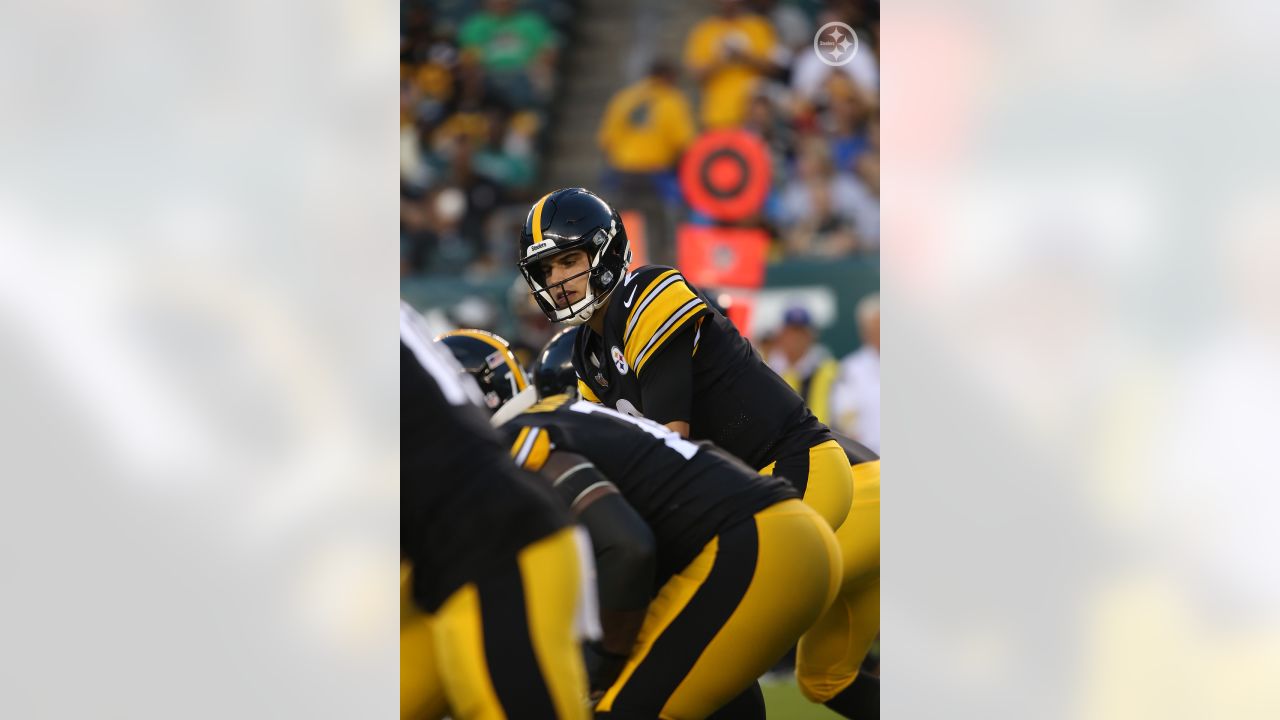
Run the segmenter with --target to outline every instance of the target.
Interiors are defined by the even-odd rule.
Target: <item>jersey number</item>
[[[654,437],[663,440],[666,445],[679,454],[686,460],[690,460],[698,452],[698,446],[684,439],[677,433],[653,421],[638,415],[625,414],[603,406],[587,402],[579,401],[572,404],[569,409],[586,414],[597,413],[603,413],[635,425]]]

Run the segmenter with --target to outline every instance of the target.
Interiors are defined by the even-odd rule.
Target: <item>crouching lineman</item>
[[[734,326],[673,268],[651,265],[628,270],[631,255],[626,232],[617,211],[586,189],[561,189],[544,196],[530,209],[520,241],[518,265],[537,303],[551,321],[578,327],[571,356],[582,398],[663,423],[686,437],[709,440],[763,473],[790,479],[805,501],[831,524],[846,551],[844,574],[852,578],[878,577],[878,484],[860,491],[862,515],[875,511],[875,525],[845,523],[855,500],[854,474],[842,448],[796,393],[758,357]],[[837,697],[854,683],[860,664],[879,630],[878,596],[842,594],[831,614],[841,622],[820,623],[799,647],[796,678],[805,697],[848,715],[849,698]]]
[[[839,550],[827,522],[798,499],[798,493],[784,480],[761,475],[707,443],[694,444],[656,423],[563,395],[540,400],[501,425],[517,465],[542,472],[592,536],[596,549],[604,642],[593,651],[592,689],[597,693],[596,717],[627,719],[704,719],[745,692],[832,603],[840,578]],[[440,338],[481,385],[482,390],[500,398],[505,416],[519,385],[508,376],[520,368],[500,337],[462,331]],[[734,707],[734,718],[765,717],[762,701],[752,708]]]
[[[480,410],[469,406],[481,398],[472,380],[461,374],[452,358],[431,342],[418,315],[402,304],[401,311],[401,718],[501,718],[589,719],[585,673],[576,630],[582,581],[588,572],[566,513],[542,484],[514,467]]]

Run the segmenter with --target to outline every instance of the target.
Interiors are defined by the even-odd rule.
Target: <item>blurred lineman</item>
[[[402,302],[401,311],[401,718],[456,718],[589,718],[586,679],[575,626],[583,578],[587,572],[573,528],[551,494],[514,467],[478,409],[470,406],[481,398],[474,384],[461,374],[455,361],[427,338],[423,320]]]
[[[616,211],[597,196],[581,188],[557,190],[540,199],[530,211],[521,237],[519,266],[540,307],[553,322],[579,325],[572,356],[582,398],[664,424],[683,436],[709,440],[762,472],[788,479],[845,543],[867,541],[857,528],[841,529],[854,501],[854,479],[847,457],[826,426],[816,419],[798,395],[759,358],[726,317],[710,309],[706,300],[671,267],[647,266],[627,271],[631,256],[625,230]],[[839,610],[852,618],[844,635],[830,640],[841,647],[841,662],[820,664],[799,658],[799,685],[810,699],[826,703],[856,678],[858,664],[878,632],[878,605],[873,615],[866,607],[850,605]],[[874,567],[844,567],[845,575],[859,577],[878,569],[878,532]],[[866,560],[872,553],[854,552],[849,556]]]
[[[683,151],[694,138],[695,126],[689,103],[676,85],[676,69],[670,62],[660,61],[654,64],[646,78],[620,91],[609,101],[597,137],[599,145],[604,151],[608,166],[616,173],[646,175],[673,170]]]
[[[816,341],[816,332],[810,313],[802,307],[793,307],[785,313],[782,327],[778,332],[774,349],[767,358],[769,366],[783,378],[791,388],[799,394],[816,417],[823,423],[831,424],[829,402],[839,366],[827,348]]]
[[[693,719],[708,716],[752,685],[831,604],[841,575],[836,540],[824,520],[799,501],[791,484],[756,473],[711,445],[695,445],[659,424],[560,395],[549,397],[500,425],[518,466],[543,473],[592,536],[598,559],[600,608],[605,640],[591,650],[591,689],[599,695],[596,717]],[[523,372],[501,337],[475,331],[457,331],[438,338],[486,392],[501,397],[503,405],[523,405],[510,377]],[[762,701],[749,712],[735,706],[736,719],[765,716]]]
[[[856,312],[862,346],[841,361],[837,380],[831,394],[832,422],[834,428],[856,439],[878,453],[880,449],[880,315],[878,294],[872,294],[859,301]]]
[[[705,718],[749,688],[832,603],[840,578],[839,554],[830,528],[784,480],[759,475],[709,444],[693,444],[658,424],[557,394],[538,403],[500,425],[517,465],[543,474],[590,533],[597,553],[603,642],[589,651],[592,689],[598,697],[597,718]],[[523,372],[500,337],[463,329],[439,338],[487,392],[498,394],[506,404],[522,404],[509,375]],[[751,707],[734,706],[732,718],[765,717],[762,697]]]

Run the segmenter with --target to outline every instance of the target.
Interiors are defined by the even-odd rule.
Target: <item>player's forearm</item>
[[[645,611],[651,598],[656,570],[656,544],[651,530],[619,494],[614,493],[597,500],[578,515],[578,521],[588,530],[595,548],[600,607],[602,611],[618,612]],[[630,645],[625,645],[621,651],[629,651]]]
[[[689,437],[690,429],[689,423],[682,421],[673,421],[665,424],[667,428],[677,433],[682,437],[687,438]]]
[[[603,638],[588,648],[586,656],[591,689],[598,692],[610,686],[621,671],[634,646],[650,601],[656,568],[656,545],[651,530],[617,492],[597,496],[578,516],[579,522],[587,528],[596,550],[597,582]]]

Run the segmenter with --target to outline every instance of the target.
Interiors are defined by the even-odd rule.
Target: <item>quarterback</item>
[[[874,574],[876,593],[844,593],[827,615],[801,643],[797,661],[797,680],[806,697],[850,716],[852,698],[841,697],[857,678],[859,665],[878,632],[878,462],[875,466],[874,499],[861,492],[855,502],[854,474],[843,448],[778,374],[769,369],[731,323],[673,268],[652,265],[629,269],[631,254],[625,229],[616,210],[599,197],[580,187],[550,192],[531,207],[520,238],[518,264],[536,302],[551,321],[579,327],[571,353],[580,395],[586,400],[661,423],[685,437],[709,440],[761,472],[786,478],[836,531],[845,552],[844,574],[863,588]],[[874,550],[867,522],[844,523],[855,506],[861,519],[875,513]]]

